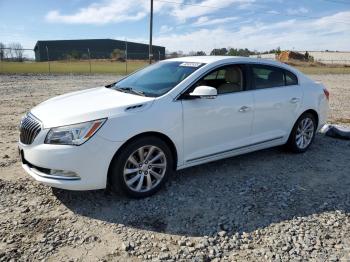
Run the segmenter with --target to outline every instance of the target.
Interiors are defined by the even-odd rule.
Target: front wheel
[[[121,191],[131,197],[140,198],[149,196],[157,192],[165,182],[173,166],[173,161],[171,151],[165,142],[155,137],[145,137],[136,140],[127,145],[115,158],[112,163],[110,177],[111,186],[114,191]]]
[[[313,141],[315,136],[316,130],[316,121],[314,116],[310,113],[304,113],[303,115],[299,117],[293,128],[287,143],[288,148],[293,152],[298,153],[303,153],[309,148]]]

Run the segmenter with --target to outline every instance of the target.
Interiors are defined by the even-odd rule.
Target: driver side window
[[[244,76],[242,68],[240,65],[231,65],[219,68],[211,72],[202,78],[196,83],[194,87],[201,86],[203,85],[213,87],[217,89],[218,95],[223,94],[236,92],[243,91],[244,83]]]

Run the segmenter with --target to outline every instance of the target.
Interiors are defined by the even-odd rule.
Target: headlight
[[[45,142],[47,144],[73,145],[80,145],[84,143],[92,137],[104,123],[107,120],[105,119],[96,120],[67,126],[58,127],[50,129],[46,137]]]

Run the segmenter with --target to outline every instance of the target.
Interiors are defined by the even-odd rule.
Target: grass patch
[[[123,75],[134,71],[148,65],[148,61],[128,61],[128,63],[105,60],[91,60],[91,73],[101,73]],[[48,62],[2,62],[0,64],[0,73],[49,73],[49,66]],[[291,66],[295,67],[305,74],[350,74],[350,66],[330,65],[326,65],[317,63],[289,62]],[[50,73],[60,73],[64,74],[71,73],[81,73],[86,74],[90,73],[90,65],[88,61],[52,61],[50,64]]]
[[[128,61],[127,66],[125,62],[105,61],[91,61],[91,73],[104,73],[121,75],[129,73],[141,68],[149,64],[145,61]],[[48,62],[0,62],[0,73],[49,73],[49,66]],[[90,73],[90,65],[88,61],[54,61],[50,63],[50,73]]]
[[[317,62],[308,62],[293,60],[286,62],[288,64],[296,68],[302,72],[306,74],[349,74],[350,72],[350,66],[348,65],[334,64],[328,64]]]
[[[310,67],[300,66],[296,66],[294,67],[306,74],[350,74],[350,67]]]

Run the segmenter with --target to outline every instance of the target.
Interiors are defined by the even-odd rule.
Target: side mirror
[[[193,92],[189,94],[190,96],[194,97],[198,97],[202,98],[211,99],[216,98],[217,94],[217,89],[213,87],[207,86],[199,86],[195,88]]]

